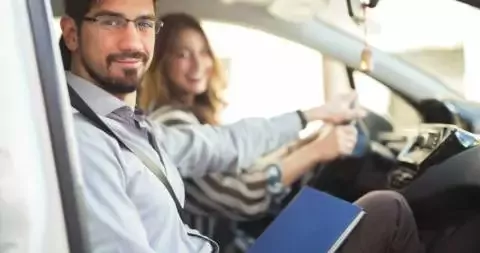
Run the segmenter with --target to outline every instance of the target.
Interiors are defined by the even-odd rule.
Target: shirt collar
[[[110,94],[101,88],[87,80],[66,70],[66,76],[67,82],[78,94],[94,112],[101,116],[106,116],[115,111],[123,107],[129,107],[125,102]]]

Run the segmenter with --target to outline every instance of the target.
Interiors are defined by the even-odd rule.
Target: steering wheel
[[[369,191],[375,189],[385,188],[386,184],[385,172],[378,173],[378,168],[382,168],[389,167],[397,161],[393,158],[387,159],[381,154],[371,147],[385,148],[378,143],[372,141],[368,127],[361,118],[354,123],[358,133],[356,146],[354,148],[352,155],[338,159],[327,164],[318,165],[315,170],[315,174],[308,184],[313,187],[349,201],[354,201]],[[353,75],[354,69],[347,66],[346,71],[351,88],[355,91],[355,83]]]

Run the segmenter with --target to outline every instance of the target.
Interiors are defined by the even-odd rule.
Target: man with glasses
[[[185,198],[181,176],[200,176],[210,172],[226,172],[246,168],[259,157],[295,139],[299,131],[310,121],[323,120],[332,123],[341,123],[361,117],[364,113],[357,109],[350,109],[350,101],[341,101],[308,110],[289,113],[269,119],[247,119],[231,125],[222,127],[200,126],[188,126],[179,130],[151,124],[133,109],[135,104],[135,93],[151,61],[155,38],[162,25],[155,17],[155,0],[66,0],[66,16],[61,18],[62,37],[61,46],[74,111],[75,130],[80,153],[81,171],[85,183],[81,194],[85,201],[89,244],[92,252],[123,252],[134,253],[173,252],[178,253],[217,252],[219,247],[216,243],[185,226],[182,220],[182,206]],[[342,248],[342,252],[422,252],[415,227],[415,223],[408,206],[398,194],[382,192],[368,195],[356,202],[367,210],[368,215],[361,222]],[[356,141],[356,131],[351,125],[335,127],[325,138],[318,141],[317,150],[330,159],[351,153]]]

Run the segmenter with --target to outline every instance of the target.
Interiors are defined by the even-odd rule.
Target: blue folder
[[[304,187],[289,204],[269,226],[257,240],[248,253],[333,253],[338,249],[362,218],[365,213],[361,208],[353,204],[309,187]]]

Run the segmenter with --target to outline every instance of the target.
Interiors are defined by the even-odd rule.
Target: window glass
[[[229,104],[223,115],[223,122],[231,122],[245,117],[260,116],[272,116],[287,111],[323,104],[324,98],[322,63],[322,55],[317,51],[279,37],[254,29],[220,22],[204,21],[203,25],[215,52],[228,65],[229,81],[226,96]]]
[[[446,0],[390,0],[388,1],[380,1],[376,7],[367,11],[368,37],[369,43],[383,51],[387,52],[414,66],[441,81],[448,87],[452,89],[452,93],[459,93],[469,100],[480,101],[480,88],[478,81],[480,74],[477,70],[480,62],[480,39],[474,27],[480,22],[480,10],[460,1]],[[348,16],[344,15],[345,1],[331,1],[341,12],[333,12],[321,19],[338,28],[348,32],[360,39],[364,39],[363,27],[355,25]]]
[[[357,91],[359,95],[359,103],[368,109],[377,114],[385,117],[391,121],[395,129],[410,128],[418,126],[422,121],[420,116],[416,109],[401,97],[390,90],[387,86],[367,75],[358,71],[354,71],[354,79]]]

